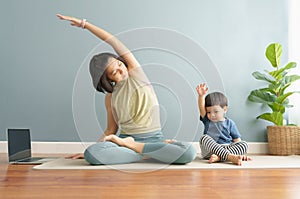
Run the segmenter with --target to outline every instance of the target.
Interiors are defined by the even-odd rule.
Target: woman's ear
[[[118,63],[118,66],[120,66],[124,63],[122,61],[118,60],[117,59]]]

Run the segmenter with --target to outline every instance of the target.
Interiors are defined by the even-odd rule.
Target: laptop
[[[7,129],[8,150],[8,155],[9,163],[12,164],[41,164],[50,160],[52,160],[55,158],[41,157],[32,157],[31,150],[31,142],[30,129]]]

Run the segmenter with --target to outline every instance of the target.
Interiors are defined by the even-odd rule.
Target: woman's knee
[[[119,146],[114,143],[110,142],[102,142],[92,145],[85,150],[84,156],[86,161],[93,165],[108,165],[121,164],[125,164],[142,160],[142,156],[134,151],[128,148]]]
[[[185,164],[193,161],[196,157],[197,152],[195,148],[192,144],[189,144],[189,145],[185,150],[183,154],[173,163],[178,164]]]
[[[101,164],[101,163],[95,156],[93,150],[90,150],[90,148],[87,148],[84,153],[84,159],[89,163],[93,165]]]
[[[102,161],[101,161],[99,157],[100,157],[101,151],[105,150],[105,149],[117,146],[117,145],[111,142],[100,142],[95,144],[94,144],[90,146],[85,150],[84,155],[85,160],[89,163],[93,165],[106,164]]]

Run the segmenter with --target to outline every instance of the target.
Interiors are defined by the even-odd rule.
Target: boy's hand
[[[199,96],[203,96],[208,92],[208,88],[205,83],[202,83],[196,87],[197,92]]]

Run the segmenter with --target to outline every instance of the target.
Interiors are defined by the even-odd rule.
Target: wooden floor
[[[300,169],[254,170],[163,170],[141,173],[131,173],[114,170],[33,170],[31,165],[8,165],[6,155],[0,153],[0,199],[11,198],[83,198],[162,198],[170,199],[177,198],[185,199],[188,198],[228,198],[232,199],[239,198],[264,199],[264,198],[275,199],[300,199]]]

